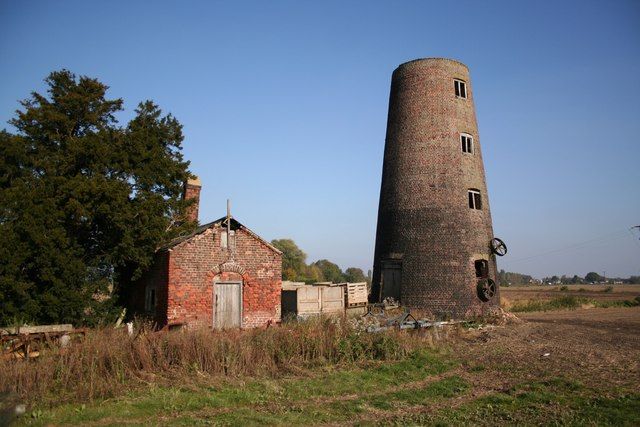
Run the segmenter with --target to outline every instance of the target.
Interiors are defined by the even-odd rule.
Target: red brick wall
[[[215,226],[172,248],[169,253],[168,293],[166,315],[168,324],[184,323],[214,326],[213,309],[214,282],[243,280],[242,327],[264,326],[269,322],[280,322],[281,264],[281,256],[241,227],[235,231],[236,249],[233,256],[238,272],[228,271],[223,265],[231,260],[229,250],[220,246],[221,227]]]
[[[200,181],[194,181],[190,180],[185,183],[183,197],[185,200],[189,200],[193,199],[196,201],[187,209],[186,216],[189,221],[197,222],[199,214],[199,207],[201,188]]]
[[[166,315],[167,311],[167,294],[168,272],[169,252],[160,252],[155,255],[152,265],[146,273],[135,284],[133,288],[129,307],[134,313],[146,315],[159,326],[165,325],[167,321]],[[146,290],[148,286],[156,289],[156,305],[155,310],[148,312],[145,311]]]

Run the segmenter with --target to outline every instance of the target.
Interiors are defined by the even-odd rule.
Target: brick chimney
[[[188,221],[198,222],[199,203],[201,188],[201,180],[196,176],[192,179],[188,179],[184,186],[183,199],[188,200],[195,199],[195,203],[190,206],[187,210],[186,215]]]

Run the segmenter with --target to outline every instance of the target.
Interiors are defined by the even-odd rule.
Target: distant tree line
[[[365,282],[370,283],[371,279],[371,270],[365,275],[362,269],[354,267],[348,268],[343,272],[338,265],[326,259],[322,259],[312,263],[306,264],[307,255],[302,251],[292,239],[278,239],[272,240],[271,244],[283,252],[282,267],[282,280],[295,281],[308,283],[325,282],[331,282],[335,283],[346,282]]]
[[[612,283],[617,282],[629,284],[640,284],[640,276],[631,276],[628,278],[610,277],[606,278],[595,272],[589,272],[583,278],[577,275],[569,276],[565,275],[559,276],[555,275],[543,278],[539,281],[529,275],[511,272],[507,272],[503,269],[498,272],[498,282],[501,286],[518,285],[522,285],[539,282],[546,284],[581,284],[604,283],[602,282]]]
[[[562,284],[584,284],[621,282],[621,283],[634,284],[640,283],[640,276],[631,276],[628,278],[622,278],[618,277],[614,278],[610,277],[605,277],[595,272],[589,272],[583,277],[576,275],[570,276],[564,275],[560,276],[554,275],[550,277],[544,277],[542,280],[543,283]]]
[[[532,276],[518,273],[511,272],[507,272],[503,269],[498,272],[498,283],[502,286],[517,285],[530,284],[533,280]]]

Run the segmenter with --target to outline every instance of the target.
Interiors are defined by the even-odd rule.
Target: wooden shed
[[[309,285],[299,282],[282,282],[282,315],[293,315],[304,318],[312,315],[327,314],[359,313],[366,308],[368,296],[366,283],[343,283],[335,284],[326,282]]]
[[[344,313],[345,307],[345,293],[343,285],[324,284],[308,285],[297,282],[283,282],[282,289],[282,315],[293,315],[304,318],[309,316],[321,314],[339,314]]]

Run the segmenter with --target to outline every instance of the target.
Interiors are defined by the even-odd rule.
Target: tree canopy
[[[590,272],[585,275],[585,281],[590,282],[596,283],[604,280],[604,277],[600,276],[598,273],[594,272]]]
[[[292,239],[277,239],[271,241],[271,244],[283,252],[282,259],[282,280],[295,281],[308,283],[312,283],[328,281],[335,283],[346,282],[365,282],[370,283],[370,274],[366,277],[360,268],[350,267],[343,272],[337,264],[325,259],[314,262],[308,265],[306,263],[307,256],[297,245]]]
[[[319,268],[325,281],[336,283],[344,282],[344,276],[339,266],[326,259],[322,259],[312,264]]]
[[[118,300],[108,296],[126,297],[128,283],[149,266],[154,252],[159,245],[195,226],[185,220],[185,210],[190,202],[181,199],[183,182],[191,175],[181,153],[183,137],[181,124],[171,115],[165,115],[151,100],[140,103],[135,111],[135,117],[124,127],[119,125],[115,115],[123,109],[123,99],[106,99],[107,86],[95,79],[62,70],[51,73],[46,79],[47,95],[32,92],[10,122],[16,133],[0,131],[0,233],[3,239],[0,251],[0,325],[16,321],[93,323],[111,312]]]
[[[305,264],[307,255],[297,246],[293,240],[289,239],[278,239],[272,240],[271,244],[282,252],[282,278],[285,280],[295,281],[303,274],[306,266]]]
[[[346,269],[344,275],[345,281],[352,283],[367,282],[368,278],[365,275],[362,269],[353,267],[351,267]]]

